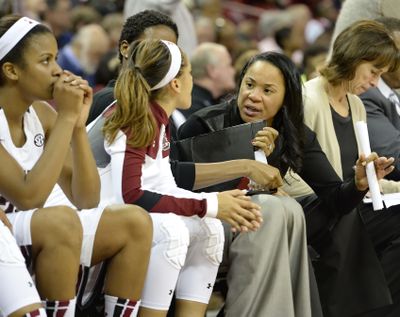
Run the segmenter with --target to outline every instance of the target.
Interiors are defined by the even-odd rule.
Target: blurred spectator
[[[71,29],[74,34],[76,34],[80,28],[84,26],[84,25],[93,24],[97,24],[101,23],[102,17],[98,11],[92,7],[87,5],[76,5],[71,11]]]
[[[216,40],[216,31],[215,24],[213,19],[205,16],[201,16],[195,20],[195,26],[198,42],[199,44],[205,42],[215,42]]]
[[[101,24],[104,29],[108,34],[111,42],[110,41],[110,46],[112,49],[116,48],[117,50],[120,37],[120,35],[122,31],[124,23],[124,21],[122,13],[110,13],[105,16],[101,23]]]
[[[240,54],[237,58],[234,63],[235,77],[235,83],[238,83],[241,71],[242,70],[244,66],[250,58],[260,53],[261,52],[257,49],[249,49]]]
[[[118,57],[118,53],[117,50],[111,50],[104,55],[100,61],[95,74],[96,91],[106,86],[111,80],[116,79],[119,71],[120,61]]]
[[[113,1],[107,0],[90,0],[90,5],[103,16],[105,16],[109,14],[117,12],[122,13],[123,7],[125,1],[123,0],[118,0],[120,1],[114,0]]]
[[[302,66],[303,72],[303,80],[306,81],[314,78],[319,75],[318,71],[320,67],[324,65],[328,54],[329,48],[328,46],[320,45],[311,45],[305,49],[304,53]]]
[[[197,45],[197,40],[194,20],[190,12],[182,0],[170,0],[166,1],[152,0],[125,0],[124,15],[125,19],[141,11],[148,9],[159,11],[170,16],[174,20],[178,27],[179,35],[178,45],[190,56]]]
[[[295,50],[295,46],[292,45],[292,40],[296,39],[294,38],[292,30],[293,30],[293,26],[292,25],[288,25],[283,27],[275,32],[274,37],[276,43],[279,47],[281,52],[290,57]]]
[[[216,42],[226,47],[229,53],[231,54],[232,58],[236,58],[236,56],[240,54],[244,47],[241,47],[237,32],[236,26],[231,20],[222,18],[216,18],[216,35],[217,37]]]
[[[22,1],[22,15],[27,16],[35,20],[40,21],[41,21],[42,14],[46,11],[47,7],[46,1],[44,0],[26,0]]]
[[[331,26],[327,27],[321,35],[319,35],[317,39],[316,38],[312,45],[318,45],[330,47],[330,44],[333,32],[334,27],[332,24]]]
[[[240,20],[245,19],[251,17],[258,17],[264,12],[279,10],[284,9],[290,4],[290,0],[233,0],[231,1],[221,1],[224,11],[224,16],[235,22],[239,22]]]
[[[237,34],[238,38],[242,45],[242,46],[246,47],[246,49],[252,48],[256,48],[257,46],[258,37],[257,28],[257,23],[255,19],[247,19],[240,21],[237,26]]]
[[[324,21],[322,21],[315,19],[310,19],[305,28],[305,39],[308,44],[310,44],[314,43],[317,38],[322,34],[324,33],[326,25],[328,24],[329,26],[328,22],[324,23]]]
[[[259,32],[261,39],[258,44],[258,48],[261,52],[274,51],[281,52],[282,50],[276,42],[275,37],[275,33],[282,28],[287,27],[291,25],[290,17],[285,11],[273,10],[269,10],[262,14],[259,20]]]
[[[74,37],[69,45],[65,46],[60,52],[58,58],[58,62],[61,67],[83,77],[84,79],[88,80],[89,84],[93,87],[95,86],[95,73],[101,59],[109,50],[109,39],[107,34],[101,26],[96,24],[91,24],[82,27]]]
[[[214,43],[201,43],[195,50],[191,58],[192,73],[193,79],[192,104],[190,108],[186,110],[180,110],[184,115],[187,118],[193,113],[205,107],[212,105],[217,104],[220,98],[227,93],[231,92],[235,89],[234,72],[230,55],[226,48],[222,45]]]
[[[71,5],[69,0],[46,0],[47,10],[43,14],[43,20],[50,28],[56,37],[59,49],[60,49],[70,42],[73,35],[70,31],[71,22],[71,15],[70,17],[71,9]]]
[[[343,4],[340,12],[336,22],[334,32],[331,41],[331,50],[334,41],[338,35],[346,28],[355,22],[364,19],[375,19],[381,17],[389,17],[400,18],[400,0],[367,0],[369,1],[361,0],[346,0]]]
[[[109,50],[101,59],[98,66],[95,74],[96,90],[100,89],[107,85],[109,81],[116,78],[119,70],[120,62],[118,56],[118,44],[120,39],[120,35],[122,31],[124,22],[122,13],[110,13],[105,16],[101,23],[101,25],[107,33],[110,40],[109,46]]]
[[[208,0],[204,1],[190,1],[191,3],[191,7],[192,7],[191,11],[195,17],[198,16],[204,16],[212,18],[214,20],[222,15],[222,10],[221,6],[223,1],[217,0]],[[185,3],[189,2],[184,0]]]
[[[291,18],[292,22],[292,30],[290,40],[290,44],[289,57],[294,61],[296,65],[300,66],[302,62],[303,56],[303,51],[305,48],[307,43],[306,38],[306,28],[311,20],[311,12],[308,6],[301,4],[295,4],[297,5],[292,5],[287,8],[287,11]],[[320,30],[319,33],[321,34],[324,30]]]
[[[333,27],[337,19],[339,13],[339,9],[335,5],[334,1],[330,0],[322,0],[316,5],[314,13],[315,18],[326,23],[325,27]]]
[[[13,8],[14,8],[12,0],[0,0],[0,17],[13,13]]]
[[[273,35],[276,43],[281,48],[275,51],[282,51],[286,56],[290,57],[297,66],[300,67],[303,59],[303,51],[307,44],[305,34],[306,26],[310,21],[311,13],[307,6],[300,4],[289,6],[280,17],[278,14],[278,21],[283,22],[278,24]]]

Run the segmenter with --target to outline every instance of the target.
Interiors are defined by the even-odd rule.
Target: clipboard
[[[263,129],[266,125],[266,121],[255,121],[257,122],[246,123],[226,128],[208,133],[177,141],[174,145],[176,147],[179,161],[188,161],[198,163],[209,163],[240,159],[255,159],[255,149],[251,142],[259,130]],[[233,180],[205,188],[200,191],[207,191],[205,192],[230,190],[236,188],[242,178]]]

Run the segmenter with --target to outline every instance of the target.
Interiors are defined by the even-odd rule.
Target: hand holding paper
[[[252,144],[257,148],[254,152],[254,157],[255,161],[263,163],[268,164],[267,157],[269,155],[272,153],[275,147],[275,141],[279,133],[274,129],[270,127],[264,127],[263,129],[258,131],[255,138],[253,139]],[[257,178],[264,176],[264,179],[270,179],[266,187],[262,182],[258,183],[256,177],[250,177],[249,189],[256,190],[275,188],[279,187],[283,185],[283,182],[279,170],[269,165],[266,165],[264,169],[260,171],[260,176],[259,174]],[[254,170],[252,174],[255,174],[256,170]]]
[[[383,209],[383,205],[382,198],[379,187],[378,180],[390,173],[394,167],[390,165],[394,162],[393,158],[388,159],[384,157],[380,157],[375,153],[371,153],[367,127],[365,122],[360,121],[355,124],[357,138],[361,152],[363,153],[358,160],[356,166],[356,184],[358,180],[358,187],[363,185],[366,176],[367,182],[371,195],[374,210],[378,210]],[[362,190],[367,188],[358,188]],[[366,164],[365,169],[362,167]]]
[[[263,129],[258,131],[256,135],[252,141],[253,146],[254,146],[260,149],[264,154],[264,156],[268,156],[274,151],[275,147],[275,141],[279,134],[279,132],[273,128],[271,127],[264,127]]]

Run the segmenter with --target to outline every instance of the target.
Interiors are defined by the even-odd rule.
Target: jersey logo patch
[[[38,134],[36,134],[34,138],[34,144],[38,147],[43,147],[44,143],[44,135],[40,133]]]
[[[162,151],[168,151],[170,148],[170,142],[169,142],[167,137],[165,133],[163,136]]]

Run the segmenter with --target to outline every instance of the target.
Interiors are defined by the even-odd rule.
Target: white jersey
[[[25,144],[21,147],[16,147],[12,140],[7,120],[3,109],[0,108],[0,143],[5,149],[19,164],[24,171],[28,173],[36,163],[42,154],[43,152],[45,140],[45,134],[41,123],[33,107],[31,105],[27,110],[24,115],[23,123],[26,140]],[[13,205],[0,195],[0,207],[7,213],[18,211]]]
[[[32,279],[27,270],[21,251],[26,251],[25,255],[28,259],[27,264],[30,265],[30,259],[29,252],[24,248],[18,249],[15,239],[4,225],[0,222],[0,285],[4,287],[1,292],[2,296],[0,300],[0,314],[7,315],[23,306],[35,303],[40,303],[41,301]],[[27,173],[36,163],[43,151],[44,141],[44,132],[41,123],[32,106],[30,106],[24,115],[23,123],[26,140],[25,144],[21,147],[16,147],[12,140],[7,120],[3,109],[0,108],[0,143],[5,149],[20,165],[23,170]],[[18,211],[10,202],[0,195],[0,206],[7,214]]]
[[[24,115],[23,124],[26,141],[22,147],[16,147],[12,140],[7,120],[4,112],[0,107],[0,143],[5,149],[19,164],[26,174],[33,168],[43,153],[45,141],[45,135],[42,124],[33,107],[31,105]],[[6,212],[9,219],[13,226],[13,231],[21,251],[25,259],[27,266],[30,267],[32,263],[30,222],[34,210],[20,212],[8,201],[0,195],[0,207]],[[93,249],[94,239],[98,223],[101,217],[105,205],[103,204],[96,208],[82,211],[78,213],[83,229],[83,238],[81,256],[81,264],[86,267],[90,265]],[[97,279],[97,270],[104,266],[100,265],[90,273],[88,268],[83,268],[84,271],[80,274],[78,297],[77,305],[81,307],[85,303],[90,301],[94,290],[93,284],[99,284],[103,281]],[[65,195],[60,187],[56,184],[49,196],[44,207],[49,207],[59,205],[64,205],[75,208]]]

